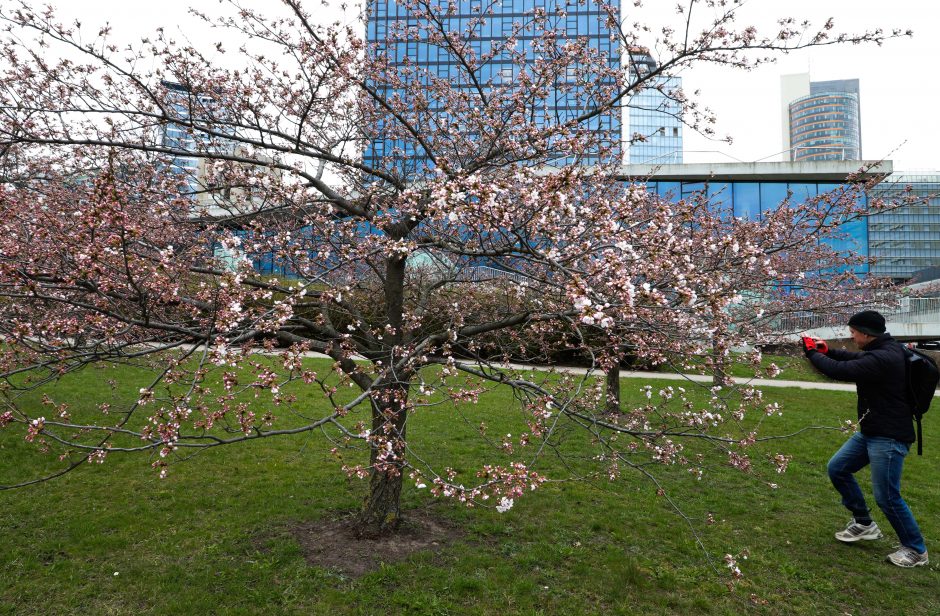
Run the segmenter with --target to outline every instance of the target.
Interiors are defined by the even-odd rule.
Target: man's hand
[[[811,356],[813,353],[820,352],[824,354],[828,353],[828,346],[825,341],[805,336],[801,338],[803,345],[803,350],[807,357]]]

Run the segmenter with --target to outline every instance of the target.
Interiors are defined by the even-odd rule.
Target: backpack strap
[[[921,416],[917,411],[917,399],[911,379],[911,363],[915,356],[912,350],[905,344],[901,344],[905,357],[905,379],[907,387],[907,391],[910,398],[912,414],[915,420],[916,424],[917,455],[922,456],[922,435]]]

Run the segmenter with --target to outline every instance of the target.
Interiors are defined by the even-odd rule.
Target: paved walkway
[[[821,382],[733,377],[734,383],[750,385],[757,387],[777,387],[826,390],[856,392],[855,383]],[[661,372],[631,371],[622,370],[620,374],[621,378],[633,378],[655,380],[683,380],[701,383],[711,383],[714,379],[708,375],[684,374]],[[543,371],[550,370],[546,367],[522,364],[510,364],[506,366],[513,369]],[[586,374],[589,369],[578,367],[556,367],[555,370],[571,374]],[[594,369],[593,373],[600,373]]]
[[[809,389],[856,392],[855,384],[851,383],[800,381],[787,380],[733,377],[734,383],[762,387],[775,387]],[[661,372],[631,371],[622,370],[620,374],[621,378],[630,378],[654,380],[682,380],[700,383],[710,383],[714,380],[709,375],[684,374]],[[545,371],[553,370],[570,374],[588,374],[588,369],[583,367],[557,366],[553,368],[537,365],[510,363],[497,366],[516,370]],[[309,352],[304,355],[311,357],[330,358],[326,355],[314,352]],[[592,373],[601,374],[598,370],[594,369]],[[359,361],[365,361],[361,358],[354,358]]]
[[[802,381],[733,377],[734,383],[752,385],[756,387],[778,387],[843,391],[855,391],[856,387],[854,383]],[[712,382],[712,376],[662,373],[638,372],[622,372],[621,377],[631,378],[676,379],[685,379],[700,382]]]
[[[855,392],[856,387],[855,383],[802,381],[737,377],[733,377],[733,381],[737,384],[750,385],[757,387],[774,387],[808,389]],[[632,378],[652,380],[683,380],[701,383],[712,383],[713,377],[706,375],[635,371],[621,371],[620,378]],[[508,364],[511,369],[546,371],[548,367],[520,364]],[[586,374],[589,370],[578,367],[557,367],[556,371],[574,374]],[[940,388],[934,395],[940,397]]]

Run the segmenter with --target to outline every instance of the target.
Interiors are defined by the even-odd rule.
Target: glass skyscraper
[[[628,104],[629,130],[629,138],[632,142],[626,152],[629,164],[678,164],[683,162],[682,124],[679,105],[670,98],[670,93],[681,89],[681,77],[658,77],[647,83],[644,89],[633,95]],[[632,79],[641,78],[657,69],[657,63],[646,49],[640,48],[628,49],[630,61],[630,75]]]
[[[197,199],[204,194],[206,189],[204,178],[204,160],[195,154],[210,152],[231,152],[234,144],[227,138],[212,135],[184,123],[189,120],[193,120],[195,124],[203,126],[214,126],[221,120],[219,107],[211,96],[194,94],[187,86],[164,80],[161,84],[165,89],[166,103],[180,122],[172,122],[163,126],[160,138],[162,146],[176,151],[170,162],[170,170],[181,177],[185,184],[189,195]],[[187,156],[184,152],[193,154]]]
[[[566,0],[506,0],[496,3],[473,0],[454,0],[448,11],[442,10],[434,16],[439,22],[433,27],[446,35],[430,41],[427,32],[428,19],[391,0],[369,0],[368,8],[367,42],[374,57],[388,60],[389,67],[410,79],[428,80],[430,75],[446,80],[452,87],[469,95],[519,87],[519,63],[506,52],[501,52],[475,67],[471,80],[466,66],[449,50],[448,35],[468,43],[475,58],[487,57],[498,43],[514,35],[518,46],[512,51],[522,56],[525,64],[535,63],[541,54],[532,44],[545,30],[520,28],[521,24],[532,24],[534,15],[546,15],[545,29],[553,29],[560,33],[558,45],[577,40],[598,53],[610,68],[619,69],[619,45],[608,23],[618,23],[620,17],[601,10],[594,0],[574,2]],[[428,169],[428,158],[411,139],[397,140],[383,136],[383,123],[389,119],[380,119],[374,128],[378,134],[366,146],[363,163],[372,167],[388,166],[420,175]],[[573,66],[550,87],[546,103],[527,110],[537,123],[560,122],[583,114],[591,109],[591,101],[580,100],[576,86],[580,77]],[[587,120],[581,127],[601,137],[603,147],[577,160],[583,164],[601,163],[601,151],[606,149],[619,158],[622,134],[619,110],[614,109]],[[388,99],[408,93],[377,83],[378,94]],[[429,109],[446,113],[440,101],[429,100]],[[554,163],[566,163],[575,161],[562,153]]]
[[[858,160],[862,158],[859,81],[855,79],[810,82],[808,73],[782,77],[783,101],[785,107],[784,146],[791,161]]]
[[[208,141],[207,136],[179,123],[169,123],[163,127],[162,138],[162,146],[176,151],[195,152],[204,148]],[[206,97],[193,96],[189,88],[183,85],[163,80],[161,84],[166,90],[167,102],[174,115],[184,119],[191,118],[193,106],[211,105],[211,100]],[[197,194],[200,186],[199,178],[200,161],[199,157],[175,154],[169,166],[172,172],[182,177],[191,195]]]

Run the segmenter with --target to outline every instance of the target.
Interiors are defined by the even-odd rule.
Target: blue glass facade
[[[838,183],[811,181],[719,181],[710,182],[696,181],[651,181],[646,184],[648,191],[676,202],[682,199],[687,199],[703,193],[707,195],[710,203],[715,209],[745,220],[757,220],[766,212],[774,210],[790,195],[791,203],[798,204],[841,187]],[[842,238],[825,240],[833,249],[840,252],[852,252],[869,257],[869,242],[867,218],[841,224]],[[869,269],[866,264],[857,268],[856,273],[867,273]],[[860,194],[863,204],[867,206],[868,196]]]
[[[609,26],[611,15],[601,10],[593,0],[574,2],[563,0],[506,0],[497,4],[478,0],[456,0],[450,5],[452,10],[438,12],[439,29],[469,44],[471,53],[477,58],[483,58],[497,50],[493,57],[477,65],[471,73],[451,50],[446,38],[429,42],[427,32],[418,26],[427,25],[410,10],[391,0],[370,0],[368,7],[367,41],[375,54],[387,57],[391,69],[428,84],[432,77],[444,79],[454,88],[472,98],[479,96],[478,86],[484,93],[519,87],[519,62],[512,57],[512,53],[520,54],[526,65],[537,60],[541,54],[533,46],[533,42],[545,30],[518,28],[521,24],[531,24],[534,14],[545,14],[548,20],[545,27],[560,32],[559,45],[577,39],[598,53],[611,68],[620,68],[618,43]],[[392,167],[419,175],[427,171],[428,159],[412,139],[396,140],[382,136],[384,120],[379,120],[377,137],[367,144],[363,161],[370,167]],[[591,110],[591,102],[578,95],[577,82],[584,79],[573,66],[550,90],[545,105],[537,104],[529,111],[538,124],[563,122]],[[600,153],[606,148],[613,148],[612,154],[619,156],[622,129],[618,110],[600,114],[585,122],[582,126],[600,137],[603,146],[578,162],[591,165],[600,162]],[[397,96],[407,96],[407,92],[377,85],[378,93],[387,99]],[[499,50],[499,44],[511,36],[516,37],[517,45],[511,52]],[[440,101],[429,100],[429,108],[433,112]],[[555,162],[570,163],[573,159],[562,156]]]
[[[862,273],[899,282],[909,281],[923,270],[940,267],[940,172],[907,173],[891,172],[890,161],[869,172],[877,179],[882,173],[885,177],[865,194],[857,193],[863,208],[868,209],[878,201],[903,205],[889,205],[888,210],[845,223],[840,228],[842,238],[826,241],[837,251],[850,251],[869,258],[872,264],[857,270]],[[841,179],[858,170],[856,163],[825,163],[796,165],[787,163],[696,165],[679,165],[657,169],[645,183],[649,191],[675,201],[692,197],[704,191],[712,205],[736,217],[753,220],[774,209],[792,192],[791,200],[796,203],[839,189],[843,184]],[[626,181],[649,174],[649,167],[625,168],[622,176]]]
[[[184,122],[192,118],[203,126],[212,125],[215,119],[219,119],[220,111],[212,97],[194,94],[185,85],[165,81],[160,84],[166,89],[166,103],[174,116]],[[232,142],[225,138],[213,136],[182,123],[173,122],[165,125],[160,136],[162,145],[173,150],[196,153],[214,152],[230,152],[233,148]],[[201,161],[200,157],[178,154],[173,156],[170,162],[170,170],[181,177],[190,195],[196,197],[205,189]],[[225,128],[225,134],[231,133]]]
[[[892,279],[896,281],[907,281],[920,270],[940,265],[940,173],[919,174],[893,173],[879,183],[867,194],[859,193],[858,197],[865,208],[875,199],[891,200],[896,198],[917,199],[918,203],[904,206],[845,223],[840,228],[843,237],[826,241],[838,252],[852,252],[872,259],[872,265],[859,266],[857,273]],[[801,175],[775,171],[763,175],[774,177],[770,180],[753,173],[750,165],[727,165],[722,173],[702,172],[701,167],[685,175],[684,170],[697,165],[682,165],[664,169],[665,174],[643,181],[648,191],[674,201],[695,197],[704,191],[713,207],[745,220],[757,220],[766,213],[774,210],[789,196],[795,204],[841,188],[843,184],[835,178],[846,176],[854,170],[854,165],[846,164],[843,172],[828,172],[825,180],[813,176],[814,168],[801,165],[801,169],[811,173]],[[262,273],[291,276],[290,268],[271,254],[253,254],[255,269]],[[649,173],[649,166],[637,168],[637,176],[631,176],[626,166],[622,178],[628,181]],[[767,163],[764,168],[768,169],[789,163]],[[307,236],[308,229],[298,234],[298,241]]]
[[[870,255],[876,260],[871,270],[873,275],[902,281],[906,281],[919,271],[940,265],[940,173],[894,173],[870,191],[873,198],[889,199],[907,196],[918,198],[920,202],[868,217]]]
[[[172,149],[193,152],[204,150],[209,141],[206,135],[201,134],[179,123],[170,123],[164,127],[162,135],[162,146]],[[207,105],[212,102],[206,98],[192,97],[189,89],[182,85],[166,81],[161,84],[166,88],[168,105],[175,116],[184,119],[189,118],[194,101],[197,105]],[[190,194],[196,194],[199,189],[199,175],[200,159],[194,156],[175,155],[171,160],[170,168],[173,173],[180,175],[187,186]]]
[[[628,104],[628,119],[630,144],[627,153],[628,162],[632,164],[679,164],[683,162],[683,147],[681,115],[679,105],[670,98],[670,93],[681,89],[681,77],[660,77],[653,80],[631,98]],[[657,69],[656,61],[645,50],[638,49],[629,51],[631,59],[630,73],[632,78],[642,77]]]

